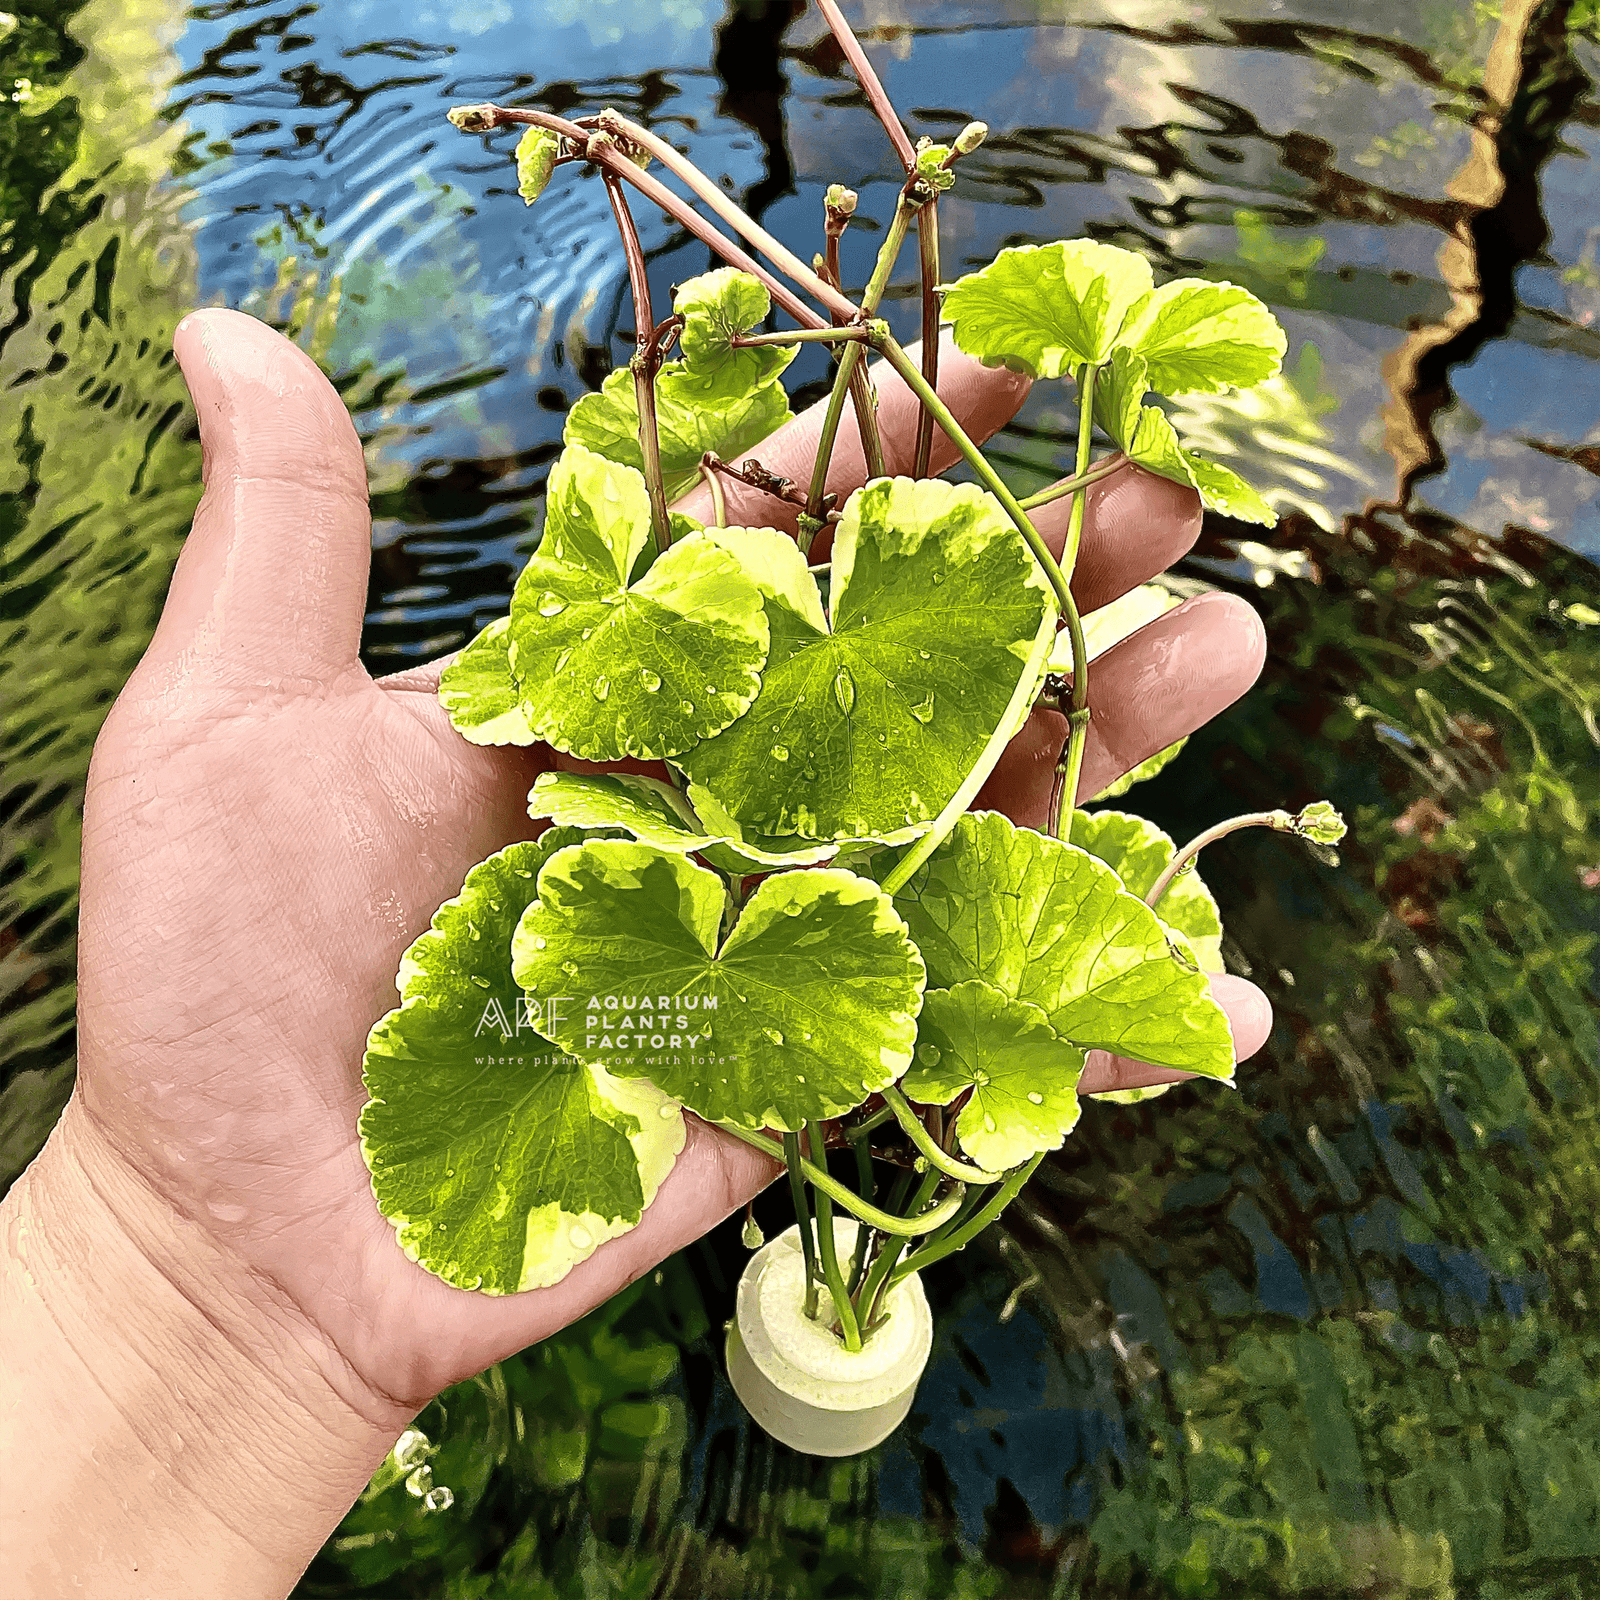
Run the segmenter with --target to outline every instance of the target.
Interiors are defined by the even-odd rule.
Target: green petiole
[[[961,1249],[999,1216],[1004,1209],[1016,1196],[1043,1160],[1046,1152],[1040,1151],[1027,1162],[1013,1171],[992,1197],[967,1219],[943,1237],[914,1253],[889,1275],[889,1285],[891,1289],[906,1277]]]
[[[841,355],[818,443],[807,503],[807,514],[814,518],[821,518],[827,477],[834,445],[843,410],[857,368],[863,358],[867,338],[852,338]],[[917,208],[916,203],[902,193],[861,302],[862,313],[868,318],[874,317]]]
[[[800,1154],[798,1134],[784,1133],[783,1150],[799,1232],[806,1279],[805,1314],[812,1318],[816,1317],[818,1302],[814,1240],[811,1214],[802,1175],[805,1164]]]
[[[831,1199],[819,1188],[815,1200],[816,1217],[823,1275],[835,1308],[846,1350],[859,1351],[861,1347],[860,1329],[838,1261]],[[822,1135],[816,1123],[807,1125],[807,1137],[812,1161],[819,1166],[824,1166],[826,1158]]]
[[[957,1213],[964,1190],[959,1187],[922,1215],[895,1216],[863,1200],[832,1176],[798,1154],[798,1139],[794,1165],[808,1182],[863,1221],[882,1232],[904,1238],[918,1237],[933,1231]],[[770,1139],[728,1121],[718,1121],[714,1125],[775,1160],[780,1153]],[[789,1139],[797,1136],[785,1135],[785,1145]]]
[[[1006,1175],[1002,1172],[991,1172],[970,1165],[946,1153],[933,1139],[899,1089],[892,1085],[881,1091],[887,1105],[893,1112],[900,1125],[929,1166],[943,1174],[968,1184],[985,1185],[1001,1181]]]

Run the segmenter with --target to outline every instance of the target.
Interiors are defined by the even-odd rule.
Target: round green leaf
[[[665,362],[656,380],[657,428],[665,490],[669,500],[689,491],[699,479],[699,462],[707,450],[729,460],[758,445],[792,416],[783,386],[774,380],[747,392],[731,391],[717,376],[693,375],[681,361]],[[639,445],[637,400],[632,374],[624,367],[607,374],[600,391],[581,396],[568,414],[563,436],[568,446],[581,445],[613,461],[642,471],[643,460]]]
[[[454,1286],[501,1294],[555,1283],[606,1240],[635,1227],[683,1147],[685,1133],[677,1105],[648,1083],[617,1079],[561,1050],[547,1038],[549,1002],[527,996],[511,978],[513,929],[534,895],[539,869],[552,854],[582,838],[573,830],[558,829],[500,852],[470,872],[459,896],[441,906],[429,930],[405,953],[397,980],[403,1003],[378,1022],[369,1037],[363,1074],[370,1098],[360,1117],[362,1148],[378,1203],[408,1256]]]
[[[900,1084],[904,1093],[924,1104],[946,1104],[965,1089],[972,1093],[957,1119],[957,1137],[962,1149],[980,1166],[992,1172],[1015,1167],[1042,1150],[1059,1148],[1081,1114],[1076,1087],[1086,1058],[1083,1051],[1057,1037],[1039,1007],[1009,998],[987,983],[971,979],[948,990],[931,990],[925,995],[914,1062]]]
[[[509,659],[510,617],[501,617],[484,628],[440,674],[439,698],[456,729],[470,742],[481,745],[530,745],[539,739],[523,712],[520,693],[512,676]]]
[[[1084,1049],[1102,1048],[1140,1061],[1231,1080],[1234,1067],[1232,1040],[1226,1017],[1186,949],[1178,950],[1157,914],[1124,889],[1115,871],[1085,850],[1014,825],[998,813],[968,814],[895,899],[927,964],[930,982],[941,989],[979,978],[1008,996],[1040,1006],[1057,1035]]]
[[[1196,489],[1204,505],[1238,520],[1272,526],[1277,516],[1260,494],[1235,473],[1182,446],[1168,416],[1157,407],[1141,404],[1148,387],[1146,359],[1130,349],[1118,348],[1098,376],[1095,397],[1095,419],[1131,460],[1158,474]]]
[[[872,837],[930,822],[957,789],[1003,718],[1029,652],[1055,615],[1041,572],[994,497],[973,486],[899,478],[875,480],[850,498],[835,536],[829,619],[813,580],[769,542],[770,564],[762,568],[740,547],[742,563],[762,593],[772,639],[760,693],[746,717],[683,756],[681,764],[742,826],[769,834],[838,839]]]
[[[645,1076],[706,1118],[796,1131],[803,1121],[839,1116],[899,1077],[910,1059],[924,978],[922,962],[887,897],[872,882],[832,868],[786,873],[766,879],[747,902],[736,926],[718,946],[727,897],[720,878],[683,857],[645,845],[608,840],[562,851],[541,873],[538,902],[525,913],[513,941],[513,974],[531,993],[582,993],[584,1006],[553,1025],[563,1047],[621,1077]]]
[[[690,534],[662,553],[636,583],[627,581],[649,536],[649,505],[641,476],[575,445],[561,456],[551,473],[545,537],[517,583],[511,607],[509,659],[526,723],[553,746],[591,760],[676,755],[735,720],[755,698],[769,642],[760,595],[732,556],[704,534]]]
[[[906,830],[884,839],[814,842],[745,832],[702,787],[690,784],[687,796],[670,785],[639,774],[541,773],[529,794],[529,815],[576,827],[625,830],[635,839],[675,853],[700,855],[718,869],[743,876],[818,863],[856,846],[907,843],[924,829]]]
[[[1079,811],[1074,812],[1070,841],[1113,867],[1129,892],[1142,900],[1174,857],[1175,842],[1149,820],[1115,810]],[[1193,869],[1179,875],[1164,892],[1156,912],[1163,922],[1182,933],[1194,948],[1197,960],[1205,972],[1225,971],[1221,956],[1222,923],[1216,901]]]
[[[687,371],[730,395],[748,395],[772,383],[798,355],[798,347],[766,346],[737,348],[731,342],[734,337],[759,326],[771,312],[770,296],[765,286],[752,275],[727,266],[705,273],[678,286],[674,293],[674,310],[686,319],[678,340]]]
[[[1036,377],[1058,378],[1084,363],[1103,363],[1118,340],[1129,311],[1149,294],[1154,282],[1151,268],[1143,256],[1089,239],[1004,249],[989,266],[958,280],[944,292],[943,319],[953,325],[955,341],[963,351],[991,365],[1003,364]]]
[[[1231,388],[1252,386],[1278,374],[1286,348],[1286,334],[1271,312],[1253,293],[1231,283],[1189,278],[1172,281],[1146,295],[1129,315],[1121,341],[1144,358],[1150,387],[1168,397],[1192,392],[1218,393]]]
[[[712,842],[703,832],[693,810],[671,785],[642,775],[550,772],[538,776],[529,795],[529,815],[574,827],[624,829],[636,839],[663,849],[689,854]]]

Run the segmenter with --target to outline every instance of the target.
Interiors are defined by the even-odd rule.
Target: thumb
[[[188,682],[196,675],[229,686],[318,686],[349,670],[356,662],[370,567],[370,522],[363,451],[348,412],[328,381],[304,352],[261,322],[229,309],[197,311],[178,324],[173,348],[195,406],[202,440],[204,495],[178,562],[144,670],[175,672]]]

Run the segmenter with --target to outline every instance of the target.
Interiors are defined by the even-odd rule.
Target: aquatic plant
[[[458,1288],[503,1294],[549,1284],[641,1219],[683,1146],[685,1109],[786,1164],[798,1221],[797,1314],[845,1354],[863,1355],[906,1297],[895,1292],[992,1223],[1077,1122],[1086,1052],[1098,1049],[1206,1078],[1232,1079],[1234,1044],[1205,972],[1220,968],[1218,911],[1191,870],[1199,848],[1242,826],[1263,825],[1327,846],[1344,832],[1330,806],[1257,813],[1215,827],[1183,848],[1137,817],[1076,807],[1089,725],[1089,639],[1071,592],[1088,486],[1134,464],[1185,485],[1232,518],[1270,523],[1273,513],[1245,480],[1185,445],[1155,397],[1220,393],[1274,377],[1286,339],[1264,304],[1236,285],[1184,278],[1158,287],[1142,255],[1086,239],[1004,250],[981,270],[941,283],[936,207],[987,130],[972,122],[947,145],[911,141],[833,4],[822,8],[897,149],[906,179],[860,300],[842,291],[837,249],[857,200],[837,184],[825,196],[824,250],[807,266],[669,144],[610,109],[580,120],[492,104],[456,108],[449,119],[469,134],[519,126],[517,184],[530,205],[564,164],[599,172],[626,252],[637,327],[634,359],[570,411],[541,543],[518,579],[508,615],[486,627],[443,674],[440,695],[462,737],[479,744],[537,745],[627,770],[543,773],[530,792],[530,814],[552,826],[482,861],[401,961],[398,1004],[369,1036],[362,1141],[378,1202],[410,1257]],[[1072,477],[1020,501],[936,392],[939,324],[969,356],[1075,386],[1081,425]],[[1046,830],[969,809],[1032,708],[1043,700],[1067,718]],[[802,343],[833,345],[838,364],[807,482],[734,455],[758,446],[789,414],[783,374]],[[671,314],[657,320],[627,192],[643,194],[730,263],[675,288]],[[921,406],[911,473],[885,474],[869,352],[909,387]],[[877,311],[913,225],[920,241],[924,343],[914,359]],[[799,507],[799,533],[727,524],[723,485],[734,478]],[[825,489],[845,405],[854,409],[869,481],[839,507]],[[1055,557],[1029,512],[1070,495],[1066,548]],[[954,444],[977,483],[929,476],[936,427]],[[658,162],[771,268],[649,173]],[[697,480],[710,486],[710,525],[670,509]],[[828,1170],[828,1145],[852,1151],[854,1188]],[[835,1207],[859,1223],[835,1241]],[[1116,449],[1091,460],[1097,426]],[[883,1204],[876,1173],[900,1174]]]

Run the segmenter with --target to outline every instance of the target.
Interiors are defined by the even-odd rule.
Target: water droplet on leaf
[[[770,752],[773,759],[780,762],[787,762],[790,757],[790,753],[787,747],[782,745],[773,745]]]
[[[541,936],[535,936],[532,940],[532,944],[535,949],[543,949],[547,947],[547,941],[545,937]]]
[[[925,649],[920,649],[918,653],[919,658],[923,660],[927,660],[931,659],[931,652]]]
[[[1042,1094],[1036,1091],[1028,1093],[1027,1099],[1034,1105],[1042,1105],[1044,1098]]]
[[[984,1123],[986,1131],[990,1133],[995,1133],[997,1125],[992,1115],[986,1114],[984,1118]]]
[[[611,686],[609,678],[602,676],[596,678],[592,686],[592,694],[597,701],[604,702],[608,697]]]
[[[575,1224],[569,1231],[569,1240],[576,1249],[587,1249],[593,1242],[593,1236],[587,1229],[580,1224]]]
[[[928,1066],[935,1066],[942,1057],[942,1052],[937,1046],[930,1042],[922,1042],[917,1045],[915,1053],[918,1059]]]
[[[653,693],[660,689],[662,680],[659,674],[647,667],[640,670],[640,680],[646,691]]]
[[[662,1120],[671,1120],[679,1114],[679,1106],[674,1102],[667,1102],[660,1107],[658,1114]]]
[[[928,696],[921,702],[909,708],[912,716],[920,723],[926,725],[932,719],[934,708],[934,695],[930,692]]]
[[[844,715],[848,716],[852,713],[856,694],[854,681],[847,668],[841,666],[836,673],[833,683],[834,696]]]
[[[552,592],[546,592],[539,601],[537,607],[538,612],[541,616],[548,617],[556,616],[566,609],[568,602],[562,597]]]
[[[773,1044],[781,1046],[784,1042],[784,1038],[781,1032],[775,1029],[768,1027],[763,1027],[762,1032]]]

